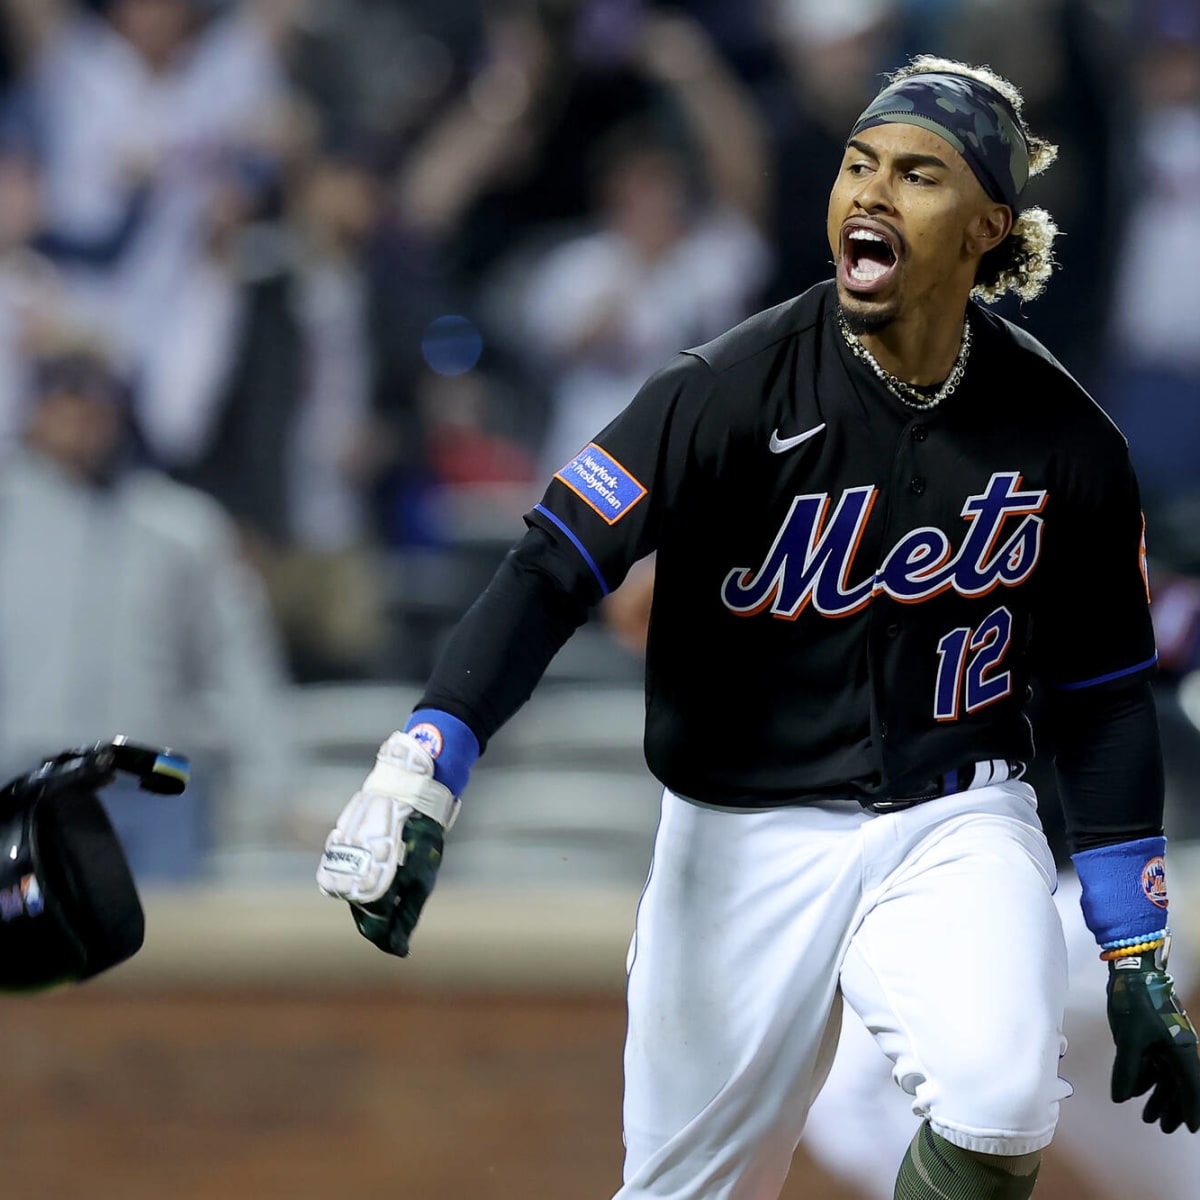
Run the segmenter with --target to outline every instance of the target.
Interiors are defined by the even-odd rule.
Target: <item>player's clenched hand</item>
[[[1198,1055],[1196,1030],[1174,994],[1173,982],[1161,958],[1150,955],[1111,961],[1108,988],[1108,1018],[1117,1049],[1112,1078],[1112,1099],[1118,1103],[1150,1091],[1142,1118],[1147,1124],[1159,1123],[1167,1134],[1184,1124],[1193,1132],[1200,1130],[1200,1059]]]
[[[423,745],[411,735],[397,731],[381,746],[374,769],[343,810],[327,839],[317,874],[318,887],[325,894],[348,902],[358,931],[385,952],[404,957],[409,953],[409,939],[436,879],[443,852],[443,830],[452,825],[459,804],[448,788],[434,779],[433,759]]]

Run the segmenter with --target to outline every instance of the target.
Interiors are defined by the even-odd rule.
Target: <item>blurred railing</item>
[[[476,768],[460,819],[450,835],[439,885],[422,918],[412,959],[402,967],[358,938],[343,907],[317,894],[313,874],[320,846],[340,806],[359,785],[379,741],[419,697],[416,687],[385,685],[315,686],[296,689],[290,701],[292,732],[306,764],[292,795],[289,838],[278,846],[219,849],[206,883],[186,888],[144,888],[148,939],[143,954],[112,977],[112,986],[149,980],[190,982],[278,979],[298,983],[476,987],[623,988],[625,952],[652,848],[660,790],[641,757],[643,698],[640,683],[582,685],[549,680],[494,740]],[[1171,840],[1171,904],[1180,952],[1200,962],[1200,841]],[[1199,676],[1184,683],[1180,704],[1193,720],[1200,716]]]

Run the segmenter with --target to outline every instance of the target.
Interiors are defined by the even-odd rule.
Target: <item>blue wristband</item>
[[[1086,924],[1100,945],[1134,944],[1165,928],[1168,903],[1164,860],[1166,841],[1165,837],[1152,837],[1095,848],[1072,855],[1082,889],[1081,904]]]
[[[411,734],[428,750],[434,761],[434,778],[448,788],[458,798],[466,788],[470,771],[480,754],[479,744],[475,735],[467,725],[456,717],[438,709],[427,708],[414,711],[404,728],[404,732]]]

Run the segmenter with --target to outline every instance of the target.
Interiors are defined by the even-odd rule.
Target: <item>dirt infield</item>
[[[620,1060],[625,1017],[620,996],[408,995],[378,990],[351,993],[268,989],[193,991],[93,987],[0,1003],[0,1044],[5,1100],[0,1146],[6,1195],[37,1194],[41,1200],[303,1200],[341,1196],[402,1196],[407,1200],[605,1200],[617,1188],[620,1165]],[[846,1195],[806,1161],[801,1150],[785,1195],[788,1200],[848,1200]],[[1038,1200],[1082,1198],[1061,1164],[1048,1162]]]

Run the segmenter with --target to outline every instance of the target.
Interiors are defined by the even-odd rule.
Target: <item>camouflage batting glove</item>
[[[406,732],[396,732],[381,746],[374,768],[343,810],[326,841],[317,873],[317,885],[324,894],[348,902],[356,929],[381,950],[402,957],[408,956],[412,932],[435,883],[443,852],[443,831],[453,825],[460,803],[446,786],[435,780],[433,759],[423,743]]]
[[[1200,1058],[1197,1047],[1197,1031],[1175,995],[1173,979],[1166,970],[1165,954],[1161,952],[1112,960],[1108,987],[1108,1020],[1116,1046],[1111,1092],[1114,1101],[1119,1103],[1151,1091],[1142,1115],[1146,1124],[1158,1123],[1167,1134],[1184,1125],[1193,1132],[1200,1130]]]
[[[411,936],[425,903],[433,889],[443,855],[443,829],[433,818],[415,813],[406,820],[402,832],[404,856],[387,891],[377,901],[351,905],[352,917],[359,932],[384,952],[403,957],[408,957]]]

